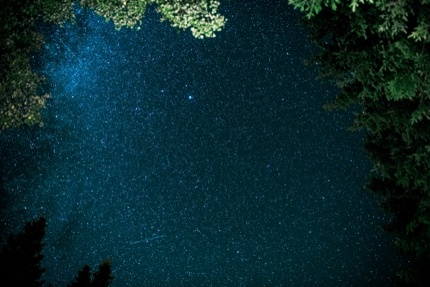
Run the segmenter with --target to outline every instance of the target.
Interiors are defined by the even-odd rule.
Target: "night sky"
[[[77,24],[60,28],[41,26],[47,42],[42,53],[34,56],[34,65],[43,72],[51,84],[51,99],[44,113],[45,126],[6,131],[0,134],[0,159],[5,190],[1,199],[2,239],[10,232],[19,232],[25,222],[44,214],[48,221],[44,252],[45,279],[59,286],[71,281],[84,264],[90,264],[94,270],[103,259],[111,258],[115,280],[112,287],[127,286],[386,286],[398,265],[392,240],[377,227],[388,220],[378,208],[375,197],[364,188],[372,167],[362,147],[364,134],[346,131],[352,120],[352,112],[325,112],[321,106],[336,96],[336,88],[316,81],[317,69],[303,64],[316,50],[307,37],[307,30],[299,24],[299,13],[282,1],[275,5],[273,1],[223,1],[219,11],[228,18],[225,29],[213,39],[200,40],[193,38],[190,31],[180,32],[163,21],[153,8],[149,7],[140,31],[127,30],[115,31],[113,26],[94,14],[78,10]]]

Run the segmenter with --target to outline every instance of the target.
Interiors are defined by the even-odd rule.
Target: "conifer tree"
[[[381,206],[392,215],[392,221],[384,228],[396,236],[395,244],[411,263],[406,269],[397,274],[406,286],[430,286],[429,272],[423,266],[430,266],[430,57],[430,4],[429,0],[405,1],[379,0],[317,0],[313,1],[301,0],[288,0],[307,15],[304,21],[311,29],[311,36],[315,43],[323,49],[312,61],[318,63],[321,71],[321,78],[332,80],[340,89],[340,93],[334,101],[325,107],[330,108],[347,108],[353,106],[358,110],[352,129],[363,130],[368,137],[365,146],[374,165],[372,177],[369,187],[371,191],[382,195]]]
[[[91,283],[91,287],[108,287],[111,282],[112,282],[113,278],[111,274],[111,264],[110,260],[106,259],[99,266],[98,271],[95,272]]]
[[[93,275],[91,279],[90,266],[86,265],[79,271],[78,275],[73,282],[67,285],[69,287],[108,287],[109,285],[114,279],[111,274],[111,263],[109,259],[105,259],[99,266],[98,270]]]
[[[78,273],[78,275],[73,282],[67,285],[69,287],[90,287],[91,285],[91,278],[90,267],[87,265],[85,265]]]
[[[7,241],[7,245],[3,247],[0,256],[0,285],[3,287],[43,287],[44,281],[40,279],[45,270],[41,266],[41,260],[44,258],[41,252],[44,245],[42,241],[45,234],[46,222],[45,217],[41,216],[40,218],[32,222],[26,223],[24,231],[16,235],[11,235]]]

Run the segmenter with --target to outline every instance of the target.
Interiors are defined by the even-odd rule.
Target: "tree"
[[[86,265],[79,271],[78,275],[73,282],[67,285],[69,287],[108,287],[113,280],[111,273],[111,265],[110,261],[106,258],[99,266],[98,270],[93,275],[93,279],[91,279],[90,266]]]
[[[111,282],[112,282],[113,278],[111,275],[111,264],[110,260],[104,260],[99,266],[99,270],[94,273],[94,277],[93,280],[91,284],[92,287],[108,287]]]
[[[217,12],[218,6],[221,4],[215,0],[191,1],[183,0],[179,1],[153,0],[153,2],[157,4],[157,11],[162,14],[162,20],[167,20],[171,22],[173,27],[177,27],[184,30],[190,28],[194,37],[202,39],[206,37],[215,37],[215,32],[220,31],[223,27],[225,25],[226,19]]]
[[[393,215],[391,223],[384,228],[396,236],[395,244],[411,263],[409,267],[397,274],[407,286],[430,286],[430,277],[423,266],[430,266],[430,67],[430,1],[354,0],[347,1],[331,0],[288,0],[307,15],[303,21],[310,27],[312,40],[321,48],[321,52],[311,61],[319,64],[321,71],[320,78],[332,80],[340,89],[340,93],[332,103],[325,106],[329,109],[355,107],[357,111],[352,130],[364,130],[367,135],[365,147],[374,165],[373,175],[369,185],[370,190],[382,195],[380,206]]]
[[[85,265],[79,272],[77,277],[74,279],[76,280],[67,285],[69,287],[90,287],[91,285],[91,278],[90,267],[87,265]]]
[[[40,218],[32,222],[26,223],[23,232],[19,234],[10,236],[7,242],[7,245],[3,247],[0,256],[0,274],[1,286],[8,287],[39,287],[43,286],[44,282],[41,277],[45,270],[45,269],[41,267],[41,260],[43,259],[42,250],[44,245],[42,241],[45,234],[46,222],[45,217],[41,216]]]
[[[29,60],[31,54],[42,46],[43,41],[41,35],[34,32],[34,25],[33,4],[28,3],[27,6],[22,7],[21,2],[9,0],[5,0],[2,4],[3,7],[0,11],[0,32],[3,41],[0,49],[0,131],[9,128],[24,125],[32,125],[41,123],[40,109],[44,107],[49,94],[39,93],[38,88],[44,79],[32,71]]]
[[[112,20],[117,30],[123,27],[135,28],[139,29],[139,25],[143,19],[148,4],[155,4],[158,12],[162,15],[161,19],[171,22],[172,26],[184,30],[190,28],[192,33],[196,38],[215,37],[215,32],[221,31],[222,27],[225,25],[226,19],[216,11],[220,3],[215,0],[163,0],[105,1],[104,2],[87,0],[82,0],[78,3],[84,7],[93,9],[98,14],[106,19],[107,21]]]

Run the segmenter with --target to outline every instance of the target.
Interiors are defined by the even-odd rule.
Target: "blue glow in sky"
[[[6,191],[2,199],[2,223],[8,232],[19,232],[24,222],[44,213],[48,220],[44,263],[47,282],[66,285],[86,262],[94,268],[105,258],[111,258],[115,279],[113,286],[384,286],[398,265],[390,239],[377,226],[386,221],[373,196],[363,188],[371,166],[362,149],[363,135],[345,130],[351,122],[350,115],[338,112],[326,113],[321,106],[336,95],[335,88],[316,82],[317,71],[302,64],[314,51],[304,28],[299,25],[297,12],[284,4],[268,5],[261,1],[223,1],[220,10],[229,19],[225,28],[215,39],[195,40],[189,31],[179,33],[165,22],[150,7],[140,31],[114,30],[113,25],[90,13],[80,12],[76,25],[63,28],[41,27],[47,38],[45,50],[39,57],[41,68],[52,84],[52,98],[45,112],[45,127],[7,131],[0,136],[2,169]]]

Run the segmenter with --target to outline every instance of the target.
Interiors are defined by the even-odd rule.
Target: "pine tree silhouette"
[[[113,278],[111,275],[111,263],[109,259],[105,259],[99,266],[99,269],[93,274],[93,278],[91,281],[91,277],[90,266],[86,265],[79,271],[78,275],[73,282],[67,285],[67,287],[108,287],[111,282],[112,282]]]
[[[41,260],[44,258],[41,252],[44,245],[42,241],[45,234],[46,222],[46,218],[43,216],[32,222],[25,223],[24,231],[16,235],[11,235],[7,241],[7,245],[3,247],[0,253],[0,285],[3,287],[41,287],[44,283],[44,281],[40,279],[45,270],[41,266]]]
[[[67,287],[90,287],[91,285],[91,278],[90,267],[87,265],[85,265],[79,272],[77,278],[76,276],[75,281],[67,285]]]
[[[108,287],[111,282],[112,282],[113,278],[111,274],[111,263],[109,259],[105,259],[99,266],[99,267],[98,271],[94,273],[94,278],[91,284],[91,287]]]

